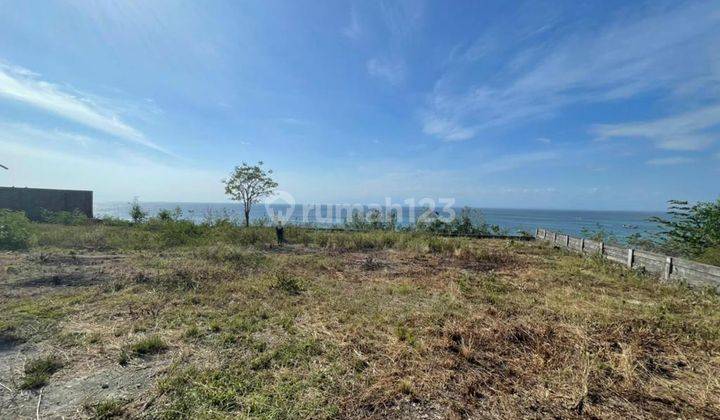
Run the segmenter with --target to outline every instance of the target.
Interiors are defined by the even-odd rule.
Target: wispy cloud
[[[382,17],[391,36],[397,41],[410,36],[416,30],[423,20],[424,12],[424,2],[416,0],[397,0],[393,1],[381,1],[379,4]]]
[[[357,40],[361,37],[362,33],[362,28],[360,24],[358,16],[357,11],[354,5],[351,7],[350,22],[347,26],[342,29],[342,34],[348,38],[352,40]]]
[[[654,166],[670,166],[688,164],[694,162],[695,160],[691,158],[683,157],[669,157],[667,158],[657,158],[646,161],[646,164]]]
[[[480,43],[482,54],[469,51],[455,54],[465,59],[452,62],[431,93],[423,114],[426,120],[446,120],[455,122],[452,130],[436,131],[435,136],[445,139],[465,126],[477,133],[485,129],[552,115],[562,107],[581,102],[601,102],[627,98],[649,91],[657,91],[672,95],[696,93],[700,90],[717,89],[720,85],[720,74],[716,71],[714,51],[720,48],[720,15],[712,2],[685,4],[681,6],[663,9],[655,14],[642,16],[635,15],[602,28],[578,32],[547,42],[540,40],[529,47],[527,42],[507,45],[507,49],[516,51],[499,71],[482,78],[491,81],[480,85],[467,83],[467,74],[473,74],[469,58],[481,56],[494,49],[484,41]]]
[[[405,74],[405,64],[400,60],[392,60],[373,58],[367,61],[366,65],[368,73],[372,76],[381,79],[390,84],[395,85],[399,84],[404,80]]]
[[[545,144],[551,144],[552,142],[552,140],[548,138],[544,137],[540,137],[536,139],[536,141]]]
[[[701,150],[707,147],[720,137],[720,133],[707,131],[720,126],[720,105],[714,105],[698,109],[691,112],[652,121],[602,125],[595,126],[591,131],[601,139],[622,138],[642,138],[653,142],[656,147],[668,150],[684,150],[688,151]]]
[[[96,139],[80,134],[57,129],[48,130],[36,128],[26,124],[4,122],[0,122],[0,138],[5,140],[12,139],[18,141],[25,141],[36,140],[46,142],[51,144],[70,143],[74,146],[78,146],[87,147],[98,142]]]
[[[143,133],[124,122],[111,110],[103,108],[89,98],[75,92],[71,93],[54,84],[39,79],[37,75],[27,70],[6,65],[0,65],[0,96],[8,100],[19,102],[54,114],[88,127],[130,142],[138,144],[169,154],[166,150],[147,139]]]
[[[456,121],[447,118],[432,114],[423,116],[423,132],[426,134],[439,137],[445,141],[460,141],[469,139],[475,136],[477,132],[476,128],[464,126]]]

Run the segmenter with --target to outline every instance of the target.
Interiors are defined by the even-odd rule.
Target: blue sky
[[[93,189],[98,201],[130,201],[135,195],[146,201],[226,201],[220,181],[237,163],[262,160],[275,172],[281,188],[303,203],[382,202],[387,195],[400,203],[407,198],[454,197],[459,205],[494,207],[663,210],[667,199],[714,200],[720,191],[720,4],[716,2],[564,1],[543,2],[349,1],[32,1],[0,1],[0,161],[12,170],[0,172],[0,185]]]

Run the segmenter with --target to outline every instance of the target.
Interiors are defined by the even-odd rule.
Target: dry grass
[[[158,367],[137,391],[97,396],[83,404],[87,416],[121,411],[123,415],[168,418],[241,416],[279,418],[375,417],[438,418],[485,417],[719,417],[720,413],[720,298],[713,293],[664,284],[610,264],[563,253],[540,244],[482,240],[427,238],[393,233],[371,234],[324,233],[315,237],[297,235],[288,247],[240,245],[231,240],[164,250],[120,251],[116,254],[77,252],[56,243],[55,247],[2,255],[0,275],[0,335],[7,353],[39,348],[64,354],[63,369],[48,378],[47,398],[64,391],[60,384],[93,371],[119,372],[120,378],[147,367]],[[3,399],[0,406],[10,413],[25,413],[19,402]],[[10,387],[23,379],[21,373],[0,380]]]

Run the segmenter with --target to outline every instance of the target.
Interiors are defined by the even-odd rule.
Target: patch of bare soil
[[[106,400],[128,401],[137,399],[151,388],[159,375],[168,367],[170,360],[162,358],[147,359],[133,365],[123,367],[112,361],[108,360],[104,363],[89,364],[62,357],[64,366],[43,388],[34,390],[23,390],[19,389],[24,367],[28,360],[47,353],[53,349],[42,350],[38,347],[27,343],[8,349],[0,350],[0,413],[0,418],[36,418],[36,411],[43,418],[89,418],[93,416],[92,406]]]
[[[160,373],[166,369],[170,362],[169,357],[159,356],[136,359],[122,367],[115,358],[66,349],[54,342],[55,336],[46,337],[42,335],[27,341],[18,339],[11,329],[0,332],[0,418],[36,418],[36,412],[42,418],[87,418],[93,415],[92,407],[99,402],[109,399],[121,401],[138,401],[140,396],[152,387]],[[34,297],[64,296],[67,292],[88,290],[92,287],[108,283],[114,277],[128,269],[125,265],[126,256],[116,255],[78,255],[46,254],[30,255],[16,254],[11,256],[3,255],[1,259],[4,270],[0,270],[0,303],[26,300],[30,306]],[[25,367],[29,360],[48,355],[58,357],[62,362],[62,368],[51,377],[44,386],[34,389],[22,390]],[[32,333],[32,307],[28,308]]]

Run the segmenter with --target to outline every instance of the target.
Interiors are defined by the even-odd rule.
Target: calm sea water
[[[565,233],[579,237],[584,229],[595,230],[602,229],[621,240],[635,233],[651,233],[657,231],[657,226],[647,220],[653,216],[662,216],[662,213],[621,211],[549,210],[507,209],[480,209],[482,216],[487,223],[498,225],[512,233],[517,233],[521,231],[532,232],[538,227]],[[308,207],[296,206],[292,209],[288,206],[272,206],[269,211],[262,205],[255,205],[251,213],[251,220],[265,219],[272,220],[274,214],[289,215],[288,221],[295,224],[310,224],[322,226],[342,225],[352,212],[352,208],[346,207],[314,206]],[[182,210],[183,218],[201,222],[213,217],[227,216],[238,220],[242,220],[242,206],[237,203],[170,203],[144,202],[140,205],[152,217],[162,209],[173,209],[178,207]],[[130,203],[113,203],[95,203],[95,217],[111,216],[129,220]],[[424,209],[404,207],[398,210],[400,224],[406,225],[423,213]],[[445,216],[442,211],[439,216]]]

